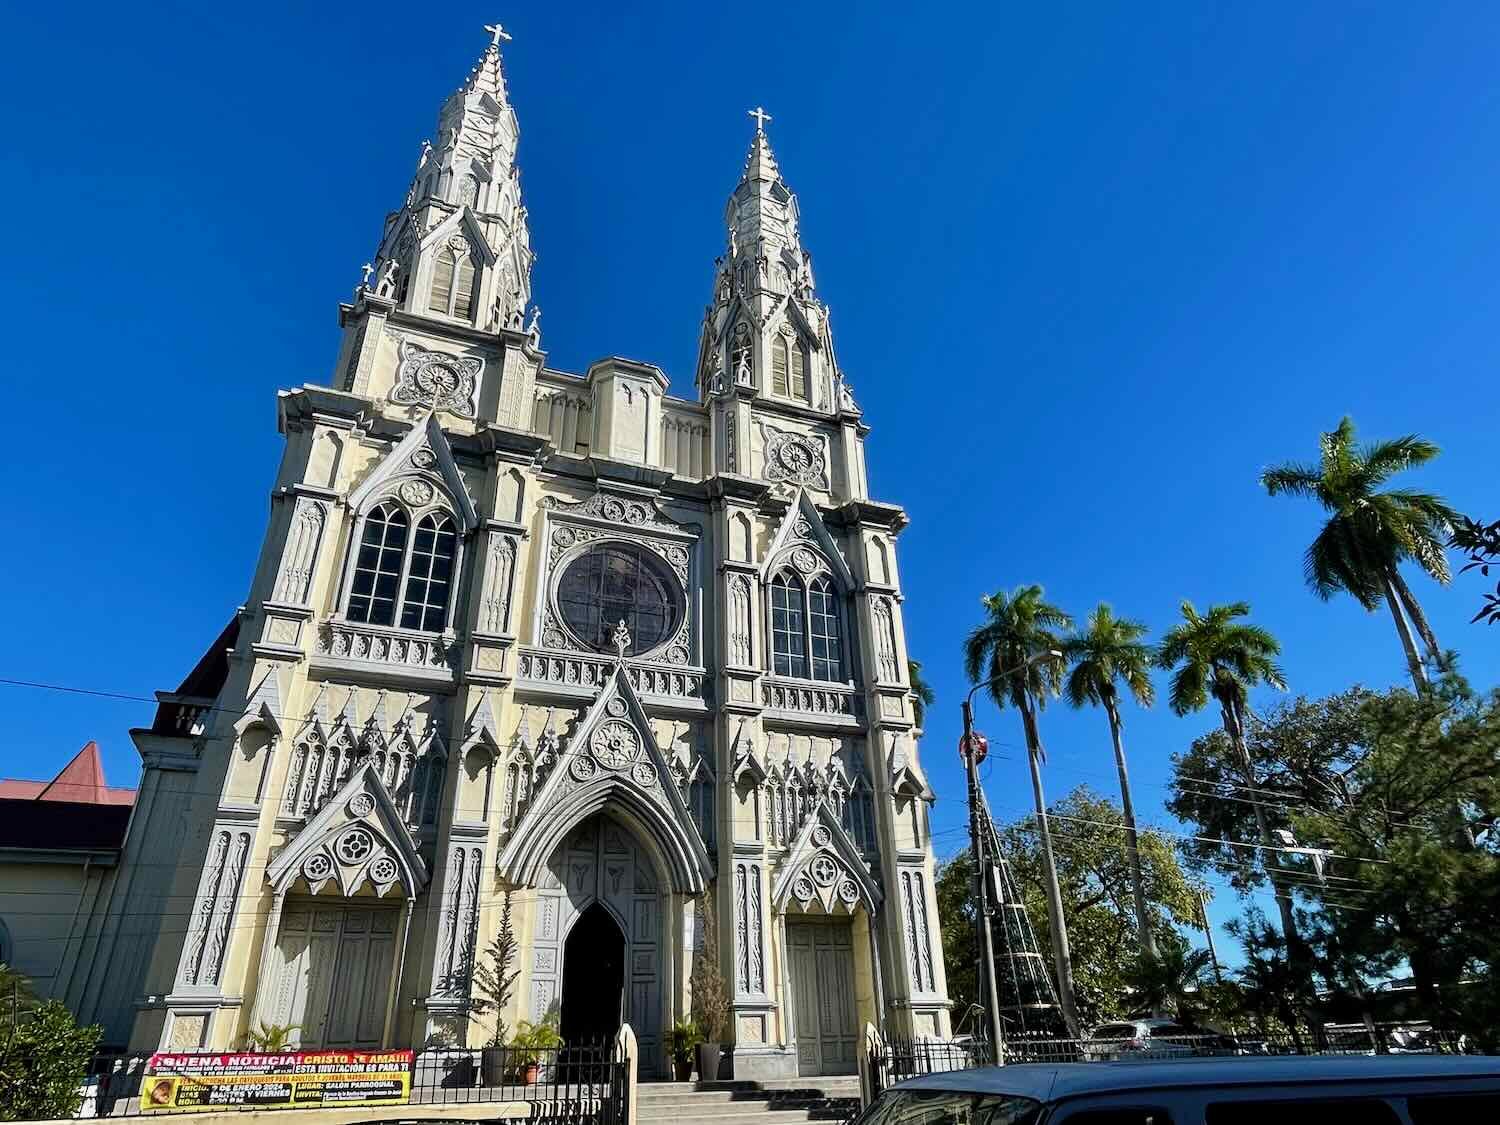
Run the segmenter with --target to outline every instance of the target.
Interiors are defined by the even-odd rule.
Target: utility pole
[[[1003,1040],[995,966],[995,956],[989,903],[988,868],[985,845],[985,834],[981,826],[977,766],[987,752],[987,742],[973,730],[972,693],[962,702],[963,733],[958,750],[965,763],[970,819],[971,851],[975,863],[977,892],[977,920],[981,953],[980,980],[982,993],[987,999],[986,1006],[995,1065],[1004,1065]]]
[[[1208,897],[1207,889],[1199,886],[1194,893],[1197,900],[1202,927],[1206,937],[1216,982],[1222,986],[1223,982],[1222,971],[1216,952],[1213,934],[1206,912]]]

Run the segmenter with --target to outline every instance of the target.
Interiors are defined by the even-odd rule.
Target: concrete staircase
[[[690,1082],[643,1082],[637,1088],[638,1125],[805,1125],[809,1122],[836,1123],[850,1119],[859,1109],[859,1081],[855,1075],[754,1081]]]

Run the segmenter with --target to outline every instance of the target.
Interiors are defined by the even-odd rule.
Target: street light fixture
[[[988,998],[989,1028],[997,1065],[1003,1065],[1003,1037],[995,965],[984,842],[985,834],[981,831],[977,766],[987,752],[987,743],[974,731],[972,701],[975,694],[1002,681],[1040,661],[1063,658],[1061,650],[1051,649],[1031,655],[1022,663],[972,687],[961,705],[964,730],[958,748],[966,769],[970,818],[971,852],[974,857],[978,888],[978,916],[985,988]]]

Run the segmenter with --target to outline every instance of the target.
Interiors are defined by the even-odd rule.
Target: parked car
[[[1500,1120],[1500,1057],[1416,1055],[1412,1056],[1292,1058],[1252,1057],[1109,1063],[1022,1064],[929,1075],[902,1083],[881,1093],[857,1120],[857,1125],[1104,1125],[1435,1125],[1457,1125]]]
[[[1083,1045],[1083,1058],[1095,1061],[1102,1059],[1186,1059],[1197,1054],[1193,1044],[1201,1034],[1173,1020],[1122,1020],[1097,1026]]]

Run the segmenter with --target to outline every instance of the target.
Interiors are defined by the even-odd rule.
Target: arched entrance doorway
[[[532,1020],[555,1011],[561,1020],[560,1030],[569,1044],[602,1034],[614,1034],[622,1021],[630,1023],[639,1043],[642,1075],[664,1074],[666,1062],[662,1040],[670,933],[664,922],[669,897],[650,848],[624,819],[600,813],[577,825],[553,852],[540,882],[532,945],[529,993]]]
[[[596,901],[579,916],[565,942],[563,962],[563,984],[561,1004],[561,1033],[567,1044],[576,1045],[612,1039],[621,1027],[624,977],[625,937],[612,915],[602,904]]]

